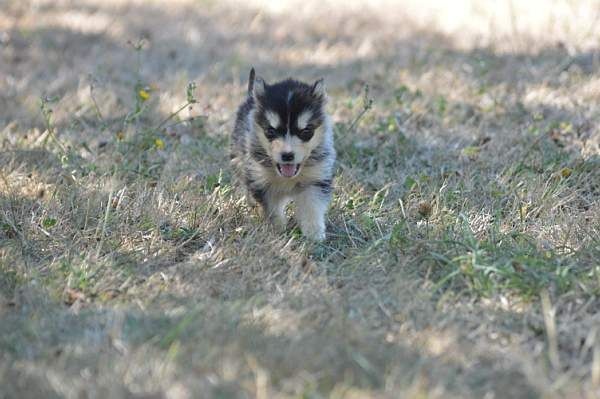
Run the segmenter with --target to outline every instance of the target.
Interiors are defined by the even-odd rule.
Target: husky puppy
[[[330,119],[325,110],[327,98],[322,78],[311,85],[291,79],[268,85],[261,77],[255,77],[255,70],[251,69],[249,79],[247,97],[238,110],[231,141],[231,162],[236,175],[245,186],[251,198],[262,206],[265,216],[278,227],[284,228],[286,224],[285,208],[292,199],[296,206],[296,218],[304,235],[319,242],[325,238],[325,216],[331,197],[334,162],[336,156]]]

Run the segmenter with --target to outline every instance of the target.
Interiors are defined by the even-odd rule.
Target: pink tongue
[[[294,164],[280,164],[280,170],[282,175],[286,177],[292,177],[295,175],[296,169],[296,165]]]

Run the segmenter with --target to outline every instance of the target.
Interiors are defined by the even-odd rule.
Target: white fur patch
[[[298,129],[303,130],[301,129],[305,129],[309,121],[312,116],[312,112],[308,110],[304,111],[298,116],[297,121]]]
[[[313,187],[309,187],[298,194],[295,198],[297,207],[296,212],[296,218],[304,235],[310,239],[321,241],[325,239],[325,216],[329,203],[329,199],[320,194],[317,188]]]
[[[281,122],[279,117],[275,112],[271,111],[265,111],[265,116],[269,123],[271,127],[275,128],[279,128]]]

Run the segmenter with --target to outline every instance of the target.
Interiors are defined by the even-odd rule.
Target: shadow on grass
[[[0,374],[0,380],[11,378],[9,393],[22,395],[41,390],[50,393],[79,390],[88,394],[118,388],[125,393],[133,388],[126,375],[137,375],[136,393],[155,394],[167,391],[175,375],[180,382],[195,379],[196,383],[188,386],[194,395],[226,389],[236,397],[245,394],[255,394],[257,373],[266,373],[271,389],[289,394],[307,392],[326,394],[336,388],[362,389],[366,392],[394,393],[419,389],[429,390],[437,388],[455,397],[479,397],[489,392],[519,398],[538,398],[537,389],[530,385],[522,371],[513,366],[507,367],[505,358],[488,355],[464,362],[430,353],[423,347],[412,347],[409,341],[386,342],[381,335],[363,330],[364,326],[345,316],[323,309],[317,325],[308,319],[314,317],[305,312],[305,327],[299,335],[292,325],[288,332],[281,319],[277,324],[252,321],[252,313],[260,309],[260,300],[244,301],[207,301],[192,305],[187,297],[177,299],[184,306],[180,315],[169,315],[158,309],[145,311],[135,310],[82,309],[75,313],[38,297],[6,316],[0,327],[0,345],[4,360],[14,365]],[[236,378],[228,374],[229,368],[236,370]],[[311,301],[307,296],[298,301]],[[349,306],[344,300],[338,305]]]

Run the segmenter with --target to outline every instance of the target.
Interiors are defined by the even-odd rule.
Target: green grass
[[[152,1],[132,10],[117,2],[109,6],[91,0],[88,7],[69,3],[79,14],[66,19],[56,5],[20,10],[18,1],[0,12],[0,34],[7,21],[16,21],[5,41],[8,62],[0,69],[12,78],[0,88],[0,184],[0,397],[336,398],[595,397],[599,389],[600,201],[600,138],[597,126],[598,74],[579,61],[592,50],[578,49],[575,55],[555,47],[556,31],[544,39],[513,32],[504,41],[490,33],[488,46],[465,48],[462,33],[442,34],[442,26],[418,27],[417,18],[399,31],[397,18],[372,8],[365,15],[344,11],[337,17],[317,7],[307,16],[296,16],[288,4],[282,12],[314,30],[308,37],[300,36],[268,10],[257,16],[257,8],[217,4],[173,3],[169,12]],[[245,94],[246,66],[254,64],[269,81],[291,74],[308,80],[321,73],[328,83],[338,159],[334,193],[324,243],[307,242],[291,217],[285,233],[276,233],[245,200],[228,166],[228,139],[236,107]],[[256,19],[249,37],[223,28]],[[203,24],[201,45],[193,39],[200,20]],[[323,28],[316,22],[329,15],[332,27]],[[18,94],[9,83],[20,79],[24,88]],[[101,24],[105,17],[115,21],[111,29]],[[574,28],[569,43],[576,43],[579,30]],[[156,20],[164,29],[146,26]],[[266,32],[264,24],[280,29]]]

